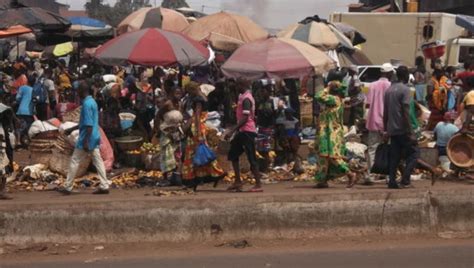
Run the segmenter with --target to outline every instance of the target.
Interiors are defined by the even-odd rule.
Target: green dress
[[[328,180],[336,178],[349,172],[349,167],[344,158],[346,154],[346,148],[344,142],[343,115],[344,111],[344,106],[342,101],[339,97],[329,94],[329,90],[326,89],[319,92],[315,95],[315,100],[326,107],[322,109],[322,110],[319,116],[319,134],[316,139],[315,144],[316,150],[319,150],[319,164],[315,179],[319,182],[324,182]]]

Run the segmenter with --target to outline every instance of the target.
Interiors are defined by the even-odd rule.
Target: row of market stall
[[[35,8],[20,7],[2,11],[8,21],[3,20],[0,24],[4,29],[0,34],[0,38],[15,37],[20,41],[10,54],[10,59],[23,55],[34,57],[61,57],[76,51],[79,60],[82,51],[106,64],[111,65],[131,64],[149,66],[170,66],[178,64],[185,66],[196,66],[208,63],[213,52],[209,52],[208,46],[228,60],[221,69],[229,77],[245,76],[252,79],[269,78],[298,78],[326,72],[337,65],[370,64],[368,59],[357,55],[361,54],[356,45],[365,42],[365,38],[355,29],[345,24],[332,24],[315,16],[306,19],[283,30],[275,36],[271,36],[267,31],[246,17],[226,12],[221,12],[197,19],[187,17],[178,11],[164,8],[142,8],[129,15],[115,29],[103,22],[85,17],[75,17],[64,19],[54,14]]]

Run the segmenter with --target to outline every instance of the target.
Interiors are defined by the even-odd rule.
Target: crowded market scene
[[[474,0],[11,0],[0,0],[0,268],[207,267],[283,268],[292,267],[474,268]]]
[[[313,182],[315,188],[325,188],[344,183],[348,188],[386,184],[389,189],[411,188],[413,180],[473,180],[474,55],[467,53],[457,67],[444,59],[448,44],[442,40],[425,43],[412,61],[391,59],[379,65],[373,64],[362,48],[371,38],[349,24],[323,19],[315,14],[273,34],[246,17],[224,11],[208,15],[189,10],[143,7],[126,16],[116,27],[89,17],[62,18],[13,1],[1,20],[2,55],[1,72],[2,179],[0,186],[0,199],[10,199],[9,193],[17,191],[55,191],[67,195],[86,188],[95,188],[94,194],[107,194],[114,188],[134,189],[143,187],[198,192],[202,185],[224,185],[228,192],[264,192],[265,185],[285,181]],[[474,20],[467,19],[457,27],[466,37],[474,31]]]

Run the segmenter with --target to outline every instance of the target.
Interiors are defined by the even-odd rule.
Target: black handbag
[[[371,169],[371,173],[383,175],[389,175],[389,165],[390,149],[390,145],[386,143],[382,143],[377,147],[374,162]]]

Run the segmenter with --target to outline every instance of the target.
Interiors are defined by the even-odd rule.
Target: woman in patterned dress
[[[345,91],[345,89],[339,81],[333,81],[328,84],[328,87],[316,94],[315,99],[318,103],[324,106],[319,116],[319,134],[316,139],[315,143],[315,147],[319,152],[319,157],[318,170],[315,176],[317,183],[315,188],[328,188],[328,180],[330,180],[345,175],[349,176],[349,182],[348,187],[352,187],[355,183],[355,174],[350,171],[348,163],[345,161],[346,149],[344,142],[343,118],[344,108],[342,97]]]
[[[204,166],[198,167],[193,166],[193,160],[196,150],[200,143],[207,143],[206,137],[207,129],[205,123],[207,119],[207,99],[200,91],[199,84],[192,82],[186,86],[186,92],[188,92],[192,105],[193,114],[189,120],[186,143],[182,172],[183,184],[190,188],[193,188],[195,192],[198,185],[205,183],[214,183],[214,187],[216,187],[218,182],[225,177],[226,174],[216,160]]]

